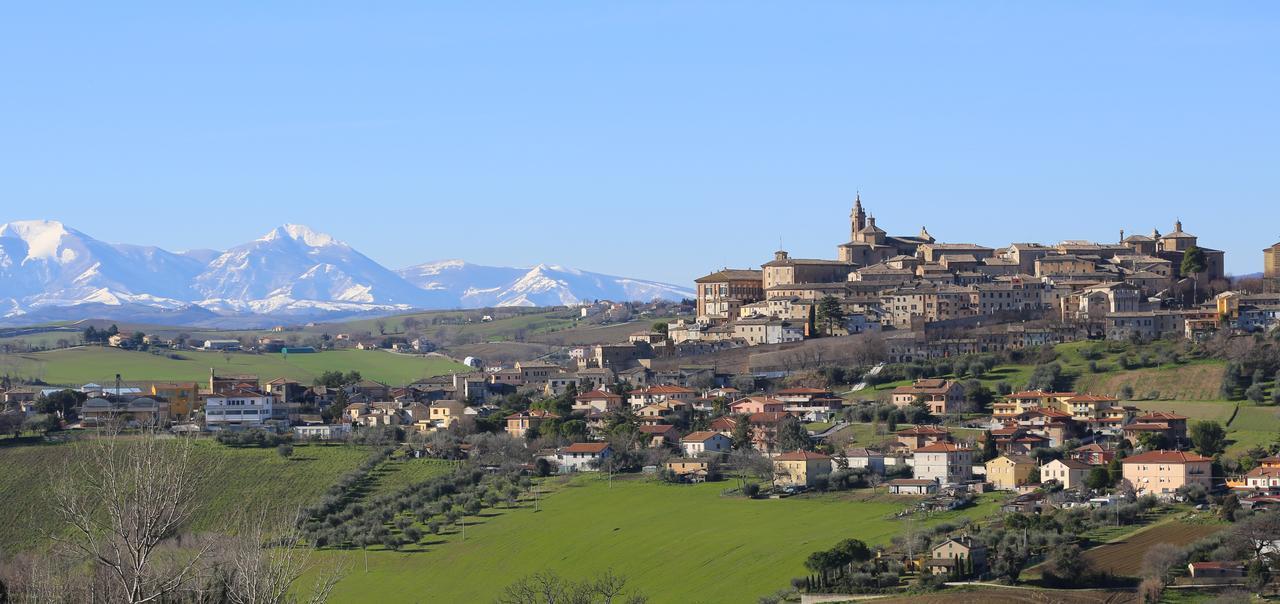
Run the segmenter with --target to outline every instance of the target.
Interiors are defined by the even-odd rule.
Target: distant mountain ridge
[[[482,266],[456,260],[427,263],[393,272],[336,238],[301,225],[281,225],[257,240],[222,251],[203,250],[175,253],[155,247],[106,243],[56,221],[34,220],[0,224],[0,324],[20,324],[91,317],[223,325],[259,323],[284,319],[314,320],[403,311],[501,306],[543,306],[572,304],[599,299],[622,301],[676,300],[694,296],[687,288],[656,282],[586,272],[553,265],[518,268]]]

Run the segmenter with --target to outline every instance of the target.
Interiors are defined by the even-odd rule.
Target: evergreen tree
[[[986,432],[983,444],[982,457],[982,461],[989,461],[998,457],[999,455],[996,447],[995,440],[990,431]]]
[[[842,307],[838,299],[830,295],[826,295],[820,300],[817,309],[817,319],[820,324],[824,324],[828,335],[832,334],[835,325],[843,323],[845,315]]]
[[[1189,276],[1192,280],[1193,289],[1192,304],[1198,303],[1198,280],[1195,278],[1207,268],[1205,257],[1203,250],[1193,244],[1185,250],[1181,266],[1181,274],[1184,278]]]

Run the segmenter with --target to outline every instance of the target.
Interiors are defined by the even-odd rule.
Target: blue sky
[[[855,190],[890,233],[916,233],[923,224],[940,240],[1002,245],[1016,240],[1116,239],[1120,231],[1168,231],[1177,216],[1205,245],[1226,250],[1229,272],[1260,271],[1262,248],[1280,240],[1280,7],[1273,3],[576,2],[354,3],[301,2],[7,3],[0,12],[0,221],[53,217],[105,240],[156,244],[170,249],[223,248],[258,237],[279,223],[297,222],[330,232],[392,268],[453,256],[490,264],[558,263],[590,270],[683,283],[721,266],[759,265],[781,243],[796,256],[829,257],[847,236],[847,217]]]

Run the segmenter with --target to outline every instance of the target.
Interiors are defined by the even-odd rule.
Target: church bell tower
[[[851,215],[851,241],[857,241],[861,230],[865,228],[866,224],[866,216],[860,198],[860,191],[855,196],[855,203]]]

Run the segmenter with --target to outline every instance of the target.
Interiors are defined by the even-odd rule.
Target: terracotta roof
[[[824,454],[800,450],[794,452],[782,454],[774,458],[774,461],[815,461],[830,460],[831,458]]]
[[[738,420],[728,417],[720,417],[710,422],[708,426],[714,430],[731,430],[738,424]]]
[[[639,432],[649,434],[664,434],[675,429],[675,427],[671,425],[643,425],[638,427]]]
[[[937,452],[951,452],[972,451],[969,448],[951,443],[940,442],[932,444],[917,449],[914,451],[918,453],[922,452],[926,453]]]
[[[597,389],[580,395],[576,397],[576,400],[612,399],[619,399],[623,398],[619,395]]]
[[[751,414],[748,419],[749,423],[776,423],[781,421],[785,418],[789,416],[789,414],[784,412],[763,412]]]
[[[1146,420],[1155,421],[1169,421],[1184,420],[1188,419],[1187,417],[1168,412],[1155,411],[1134,419],[1135,422],[1139,422],[1150,423]]]
[[[693,432],[685,436],[680,440],[683,442],[704,442],[720,435],[718,432],[708,431],[696,431],[698,432]]]
[[[823,389],[799,387],[800,388],[792,388],[781,390],[776,393],[779,395],[815,394],[813,395],[828,394],[831,392]]]
[[[1114,451],[1111,449],[1107,449],[1096,443],[1087,444],[1072,450],[1075,452],[1096,452],[1100,453]]]
[[[574,443],[559,450],[560,453],[586,453],[597,454],[601,453],[610,447],[609,443]]]
[[[1193,453],[1178,451],[1151,451],[1126,458],[1122,460],[1122,464],[1141,463],[1163,463],[1176,464],[1191,463],[1212,462],[1211,458],[1200,456]]]

